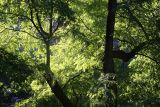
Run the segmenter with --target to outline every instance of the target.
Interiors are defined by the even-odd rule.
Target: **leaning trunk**
[[[58,81],[52,79],[54,78],[53,75],[53,74],[50,68],[50,47],[49,43],[46,43],[46,56],[47,54],[46,59],[46,69],[45,76],[46,80],[49,85],[51,89],[51,90],[61,103],[63,106],[64,107],[74,107],[72,103],[63,91],[60,85],[59,85]]]
[[[112,50],[113,52],[113,38],[114,32],[115,18],[116,10],[117,0],[109,0],[108,5],[108,13],[106,25],[106,29],[105,44],[104,60],[103,65],[103,73],[107,76],[109,76],[109,81],[108,79],[109,83],[105,85],[108,86],[106,87],[110,90],[110,94],[106,93],[108,99],[107,99],[106,103],[106,107],[117,107],[117,97],[116,99],[117,93],[117,87],[115,83],[113,81],[116,81],[115,77],[109,75],[115,75],[114,66],[113,55]],[[111,83],[109,82],[113,82],[114,83]]]

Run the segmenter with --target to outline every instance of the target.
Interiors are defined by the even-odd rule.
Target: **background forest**
[[[159,107],[160,101],[160,0],[0,0],[0,107],[83,107]]]

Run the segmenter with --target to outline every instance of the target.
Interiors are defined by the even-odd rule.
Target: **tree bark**
[[[113,53],[113,38],[114,32],[115,18],[116,10],[117,0],[109,0],[108,3],[108,13],[106,25],[106,29],[105,44],[104,58],[103,63],[103,72],[105,75],[107,74],[111,75],[109,74],[115,74],[114,68]],[[106,84],[107,88],[111,91],[112,91],[111,100],[107,100],[106,103],[106,107],[117,107],[117,98],[112,97],[114,96],[117,96],[117,88],[116,84]],[[109,81],[116,81],[115,78],[109,78]]]
[[[45,78],[51,89],[51,90],[55,95],[56,96],[63,106],[64,107],[74,107],[74,105],[73,104],[63,91],[63,90],[59,84],[57,80],[53,80],[54,76],[53,78],[53,74],[50,68],[50,46],[48,41],[46,44],[46,73],[45,71],[46,75],[45,73]]]
[[[46,46],[46,53],[45,74],[44,76],[51,89],[51,90],[62,104],[63,106],[64,107],[74,107],[73,103],[70,100],[63,91],[63,90],[59,84],[57,80],[54,80],[54,77],[50,67],[50,40],[53,35],[52,18],[53,18],[53,4],[52,0],[51,1],[50,6],[51,10],[49,12],[49,20],[50,18],[49,22],[50,26],[49,27],[49,32],[44,31],[43,26],[42,26],[38,11],[38,10],[30,5],[30,4],[29,2],[30,16],[32,18],[29,18],[31,22],[34,26],[40,35],[41,35],[42,39]],[[33,4],[35,4],[34,0],[29,1]],[[36,24],[34,20],[38,21],[37,22],[37,24]],[[37,18],[34,18],[34,14],[36,17]],[[56,31],[58,28],[57,26]],[[35,12],[35,14],[34,13],[32,12]]]
[[[150,39],[148,40],[140,43],[136,46],[134,46],[134,47],[130,52],[126,52],[122,50],[117,50],[113,51],[113,58],[116,58],[121,59],[125,62],[127,62],[133,58],[134,58],[136,54],[146,48],[148,48],[148,46],[155,44],[159,44],[160,38],[158,37],[154,37],[156,38]]]

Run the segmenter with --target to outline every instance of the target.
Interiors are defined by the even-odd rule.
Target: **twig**
[[[136,54],[139,55],[146,57],[147,58],[148,58],[153,61],[157,64],[160,65],[160,62],[153,58],[149,56],[139,53]]]
[[[78,18],[79,17],[81,21],[84,25],[91,33],[95,34],[97,32],[92,31],[92,29],[88,27],[80,16],[78,14]]]
[[[126,3],[125,8],[127,10],[130,17],[133,18],[133,19],[138,25],[142,30],[147,40],[149,40],[149,36],[145,30],[143,26],[136,16],[134,16],[129,7],[129,3]]]
[[[10,30],[14,31],[21,32],[25,33],[36,39],[42,39],[40,38],[39,38],[26,31],[22,30],[18,31],[14,29],[10,28],[5,28],[5,30]]]
[[[68,84],[68,83],[74,79],[79,76],[84,72],[82,70],[81,72],[68,79],[68,81],[64,84],[62,88],[64,89]]]

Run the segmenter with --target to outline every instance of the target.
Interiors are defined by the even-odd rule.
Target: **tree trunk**
[[[63,90],[59,84],[58,81],[52,79],[54,78],[53,75],[53,74],[50,68],[50,47],[49,43],[46,43],[46,70],[45,74],[46,72],[45,76],[46,80],[50,87],[52,91],[61,103],[62,103],[63,107],[74,107],[74,106],[67,96],[65,94],[63,91]]]
[[[108,3],[108,13],[106,25],[106,32],[105,43],[105,47],[103,67],[103,73],[106,75],[115,74],[114,68],[113,53],[112,54],[113,48],[113,38],[114,32],[115,18],[116,10],[117,0],[109,0]],[[115,83],[111,84],[106,84],[107,88],[111,91],[113,92],[111,94],[110,92],[112,98],[108,98],[112,100],[107,100],[106,103],[106,107],[117,107],[117,87]],[[116,79],[114,78],[109,78],[109,81],[116,81]],[[115,98],[113,97],[116,96]]]

